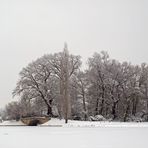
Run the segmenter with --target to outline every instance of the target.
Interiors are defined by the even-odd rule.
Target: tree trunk
[[[49,116],[53,116],[52,111],[52,105],[51,107],[52,103],[52,99],[48,101],[50,102],[48,102],[41,91],[40,92],[41,96],[47,106],[47,115]]]
[[[104,102],[105,92],[105,88],[106,87],[102,86],[102,96],[101,94],[102,98],[102,99],[99,112],[100,115],[103,115],[104,106]]]
[[[117,118],[116,110],[118,102],[119,101],[114,101],[116,102],[113,102],[112,110],[113,120]]]
[[[99,106],[98,108],[99,102],[99,97],[97,97],[95,110],[95,115],[98,115],[98,110]]]
[[[53,116],[52,109],[51,105],[52,107],[52,100],[53,102],[52,98],[50,101],[49,99],[49,104],[47,106],[47,115],[51,117]]]
[[[86,122],[87,118],[87,110],[86,109],[85,96],[83,91],[83,105],[84,115],[84,119]]]
[[[103,115],[104,105],[104,99],[102,99],[100,108],[99,113],[101,115]]]
[[[130,107],[129,102],[127,102],[127,104],[124,115],[123,121],[126,122],[127,120],[128,115]]]
[[[136,98],[134,98],[133,101],[132,114],[133,115],[134,115],[135,117],[137,110],[138,99]]]
[[[51,117],[53,116],[52,112],[52,108],[48,105],[47,111],[47,115]]]

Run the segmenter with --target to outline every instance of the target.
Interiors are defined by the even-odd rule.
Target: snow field
[[[78,121],[72,121],[70,120],[68,124],[64,124],[64,120],[55,119],[51,119],[50,121],[42,125],[37,126],[33,127],[25,126],[14,126],[17,125],[24,125],[23,123],[14,121],[6,121],[0,124],[0,148],[147,148],[148,127],[148,123],[131,123],[109,122],[100,122]]]
[[[110,127],[100,128],[90,128],[82,127],[84,128],[78,127],[80,128],[68,127],[31,127],[23,126],[21,127],[0,127],[0,148],[45,148],[43,147],[50,148],[147,148],[147,146],[148,128],[144,127],[136,128],[129,128],[125,127],[121,128]]]

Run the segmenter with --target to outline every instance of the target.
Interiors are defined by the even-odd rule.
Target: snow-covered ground
[[[66,123],[65,125],[65,121],[63,119],[61,120],[54,118],[53,118],[44,124],[42,125],[38,125],[41,126],[48,126],[52,127],[50,126],[57,127],[55,126],[60,127],[147,127],[148,129],[148,122],[117,122],[101,121],[83,121],[69,120],[67,125]],[[20,121],[5,121],[1,123],[0,122],[0,126],[2,125],[6,126],[9,125],[7,126],[14,125],[12,126],[16,125],[18,126],[23,125],[25,125]]]
[[[43,147],[50,148],[147,148],[148,127],[148,123],[130,123],[96,122],[90,122],[70,121],[66,126],[63,120],[52,119],[52,120],[42,126],[35,127],[21,126],[0,126],[0,148],[45,148]],[[20,122],[15,122],[13,121],[13,125],[24,125]],[[6,122],[3,123],[3,125],[10,125],[12,122]],[[54,125],[58,125],[60,127],[50,127]]]
[[[115,128],[111,127],[99,128],[89,128],[85,127],[81,128],[67,127],[28,127],[24,126],[22,127],[0,127],[0,148],[147,148],[147,146],[148,128],[143,127],[137,128]]]
[[[48,122],[40,126],[50,125],[49,126],[55,125],[65,127],[147,127],[148,129],[148,122],[138,122],[140,123],[134,122],[114,122],[102,121],[98,122],[100,121],[96,122],[92,121],[93,122],[89,121],[75,121],[69,120],[68,124],[65,124],[64,120],[54,119],[54,118],[52,119]]]
[[[0,126],[4,126],[2,125],[7,126],[8,125],[9,126],[13,125],[11,126],[17,126],[24,125],[21,121],[17,121],[13,120],[15,121],[2,121],[4,122],[0,123]]]

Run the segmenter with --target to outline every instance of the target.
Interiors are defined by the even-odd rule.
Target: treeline
[[[122,63],[116,60],[110,58],[107,52],[102,51],[101,53],[94,53],[94,55],[88,59],[87,64],[87,70],[81,70],[81,64],[82,64],[80,56],[71,55],[69,54],[66,45],[64,51],[59,53],[45,55],[32,62],[20,72],[20,77],[13,92],[14,96],[19,96],[20,98],[18,102],[12,102],[7,105],[5,109],[5,116],[9,119],[20,119],[21,117],[32,116],[41,116],[46,115],[55,117],[64,118],[66,122],[70,119],[85,120],[89,120],[91,116],[101,115],[108,120],[119,121],[148,121],[148,65],[143,63],[141,66],[136,66],[126,62]]]

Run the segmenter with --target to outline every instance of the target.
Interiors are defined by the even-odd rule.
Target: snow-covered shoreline
[[[38,125],[42,127],[42,126],[57,127],[93,127],[91,128],[96,127],[118,127],[116,128],[125,127],[148,127],[148,122],[137,122],[139,123],[135,122],[116,122],[100,121],[94,121],[96,122],[88,121],[79,121],[69,120],[69,121],[66,125],[65,122],[63,119],[61,120],[54,118],[52,118],[52,119],[45,123],[46,124]],[[20,121],[5,121],[1,123],[0,122],[0,126],[23,126],[26,124],[24,124]]]
[[[46,125],[46,126],[50,125],[48,126],[53,125],[62,125],[62,127],[148,127],[148,122],[137,122],[139,123],[135,122],[116,122],[100,121],[94,121],[96,122],[88,121],[79,121],[69,120],[69,121],[66,125],[64,121],[65,120],[54,119],[52,119],[46,123],[40,126],[42,126]]]

